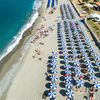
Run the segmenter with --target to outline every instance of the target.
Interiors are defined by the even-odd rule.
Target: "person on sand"
[[[93,99],[94,97],[94,87],[91,87],[89,90],[89,92],[90,100],[95,100]]]

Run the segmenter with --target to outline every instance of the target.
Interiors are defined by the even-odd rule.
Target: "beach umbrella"
[[[51,72],[52,74],[56,74],[57,73],[57,69],[52,69]]]
[[[90,79],[95,81],[96,80],[96,76],[94,74],[90,74],[90,78],[89,76]]]
[[[55,58],[56,58],[56,52],[52,52],[52,57]]]
[[[96,65],[99,66],[100,66],[100,61],[96,62]]]
[[[78,77],[82,76],[82,73],[80,72],[76,72],[76,75],[74,76]]]
[[[71,89],[72,88],[72,84],[69,80],[69,82],[66,82],[65,85],[66,90]]]
[[[73,79],[69,76],[67,76],[66,78],[65,76],[65,81],[68,82],[69,82]]]
[[[68,98],[73,98],[74,94],[74,92],[72,91],[67,91],[66,94]]]
[[[65,69],[65,74],[71,75],[72,74],[71,71],[67,69],[66,71]]]
[[[51,98],[49,99],[54,99],[56,96],[56,92],[54,91],[50,91],[48,94],[48,96]]]
[[[57,65],[52,65],[52,67],[53,69],[57,67]]]
[[[76,80],[77,87],[79,88],[83,86],[83,81],[81,80]]]
[[[64,62],[67,63],[68,63],[68,59],[64,59]]]
[[[100,89],[100,84],[98,82],[94,82],[94,87],[98,89],[99,87]]]
[[[56,82],[58,78],[54,75],[53,74],[50,78],[52,82]]]
[[[74,66],[74,68],[75,72],[79,72],[80,71],[80,67],[76,66]]]
[[[51,68],[56,68],[57,67],[56,63],[51,63],[50,66],[51,64]]]
[[[94,73],[94,69],[90,67],[89,69],[88,67],[88,72],[90,73]]]
[[[79,65],[79,61],[75,61],[74,64],[74,66],[78,66]]]
[[[66,70],[70,69],[71,67],[69,64],[63,67],[67,69]]]
[[[98,55],[94,53],[94,55],[93,55],[95,60],[98,61],[96,60],[100,60],[99,56]]]
[[[54,90],[57,88],[57,84],[55,83],[51,83],[50,88]]]
[[[55,64],[56,64],[56,60],[52,59],[51,61],[53,62],[50,63]]]
[[[53,61],[49,64],[53,65],[56,65],[56,61]]]

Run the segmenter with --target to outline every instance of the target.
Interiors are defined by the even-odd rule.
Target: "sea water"
[[[34,23],[38,16],[38,12],[37,11],[40,5],[40,1],[36,0],[0,0],[0,60],[4,57],[10,52],[12,51],[15,46],[19,43],[20,39],[21,39],[24,32],[26,30],[30,27],[31,27],[33,23]]]

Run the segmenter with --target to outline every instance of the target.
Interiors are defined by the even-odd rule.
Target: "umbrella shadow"
[[[65,64],[65,63],[62,59],[60,62],[61,64]]]
[[[51,74],[52,74],[52,70],[48,70],[47,72]]]
[[[71,47],[67,47],[68,50],[71,50]]]
[[[42,96],[42,99],[46,99],[47,96],[48,98],[49,90],[45,90]]]
[[[46,78],[47,81],[51,81],[50,77],[48,75]]]
[[[63,49],[60,47],[57,49],[62,51]]]
[[[92,62],[91,62],[93,66],[96,66],[96,63]]]
[[[50,87],[51,83],[46,83],[45,87],[49,89],[50,89]]]
[[[63,52],[61,51],[59,51],[59,54],[63,54]]]
[[[76,80],[75,79],[71,79],[73,80],[71,81],[74,87],[76,84]]]
[[[89,61],[94,61],[94,58],[92,57],[88,58],[91,60]]]
[[[60,59],[64,59],[64,56],[59,56]]]
[[[52,63],[52,60],[48,60],[48,63]]]
[[[58,41],[61,41],[61,38],[58,38]]]
[[[59,45],[61,43],[61,39],[59,37],[58,42]]]
[[[62,76],[58,79],[61,81],[64,81],[65,80],[64,76]]]
[[[59,68],[64,70],[65,69],[64,66],[59,66],[61,67]]]
[[[65,71],[61,71],[60,74],[63,75],[65,74]]]
[[[86,74],[83,79],[85,80],[89,80],[89,78]]]
[[[100,78],[100,73],[96,73],[95,76],[99,78]]]
[[[81,64],[81,68],[87,68],[87,66],[85,64]]]
[[[70,66],[74,66],[74,63],[70,62],[69,61]]]
[[[50,56],[47,58],[51,60],[52,58],[52,56]]]
[[[62,88],[59,92],[62,96],[66,96],[66,91],[63,89]]]
[[[58,44],[58,47],[61,47],[61,44]]]
[[[99,70],[100,69],[93,67],[95,68],[93,68],[95,72],[98,72]]]
[[[83,97],[87,100],[88,100],[90,99],[86,96]]]
[[[61,88],[65,88],[65,83],[64,82],[60,82],[59,85]]]
[[[85,82],[84,85],[85,87],[90,88],[92,86],[94,86],[88,82]]]
[[[53,66],[50,64],[48,64],[47,67],[50,68]]]

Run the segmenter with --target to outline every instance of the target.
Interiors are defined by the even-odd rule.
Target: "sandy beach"
[[[6,71],[12,69],[10,68],[14,68],[16,69],[13,75],[14,75],[11,82],[9,87],[2,95],[2,97],[0,93],[1,98],[0,99],[1,100],[43,100],[45,99],[42,99],[43,94],[46,89],[46,83],[48,83],[46,80],[46,79],[47,65],[48,57],[51,56],[53,51],[57,53],[57,69],[58,71],[57,76],[59,79],[61,75],[60,72],[61,72],[60,65],[61,67],[59,56],[60,56],[59,54],[57,40],[57,22],[58,22],[62,21],[61,16],[60,9],[60,5],[64,3],[69,3],[69,1],[67,2],[64,0],[59,1],[59,2],[52,14],[48,13],[52,10],[50,9],[52,8],[46,9],[47,4],[47,0],[43,0],[42,3],[41,15],[35,24],[35,27],[33,24],[32,33],[24,42],[24,45],[19,48],[21,49],[16,50],[12,56],[10,60],[3,66],[8,66],[8,70],[6,67],[2,70],[1,69],[2,73],[8,72]],[[79,91],[75,92],[75,96],[74,100],[86,100],[82,97],[84,97],[84,95],[88,95],[84,92],[85,90],[86,89],[82,88],[82,92]],[[86,28],[82,24],[82,28],[86,30],[84,31],[87,32],[87,38],[88,36],[90,40],[92,45],[97,53],[98,54],[100,55],[100,50],[96,47],[94,42],[91,36]],[[60,90],[61,92],[62,88],[58,86],[56,93],[56,100],[65,100],[66,98],[66,96],[61,95]],[[99,100],[100,94],[99,90],[97,94],[96,92],[96,96],[94,100]],[[57,83],[58,85],[60,84],[60,80],[58,80]],[[2,74],[0,78],[1,78],[5,75]],[[100,80],[98,77],[98,82],[100,82]],[[47,100],[49,100],[48,96],[46,99]],[[23,54],[19,54],[19,52],[21,53]],[[10,74],[7,75],[10,76]]]

